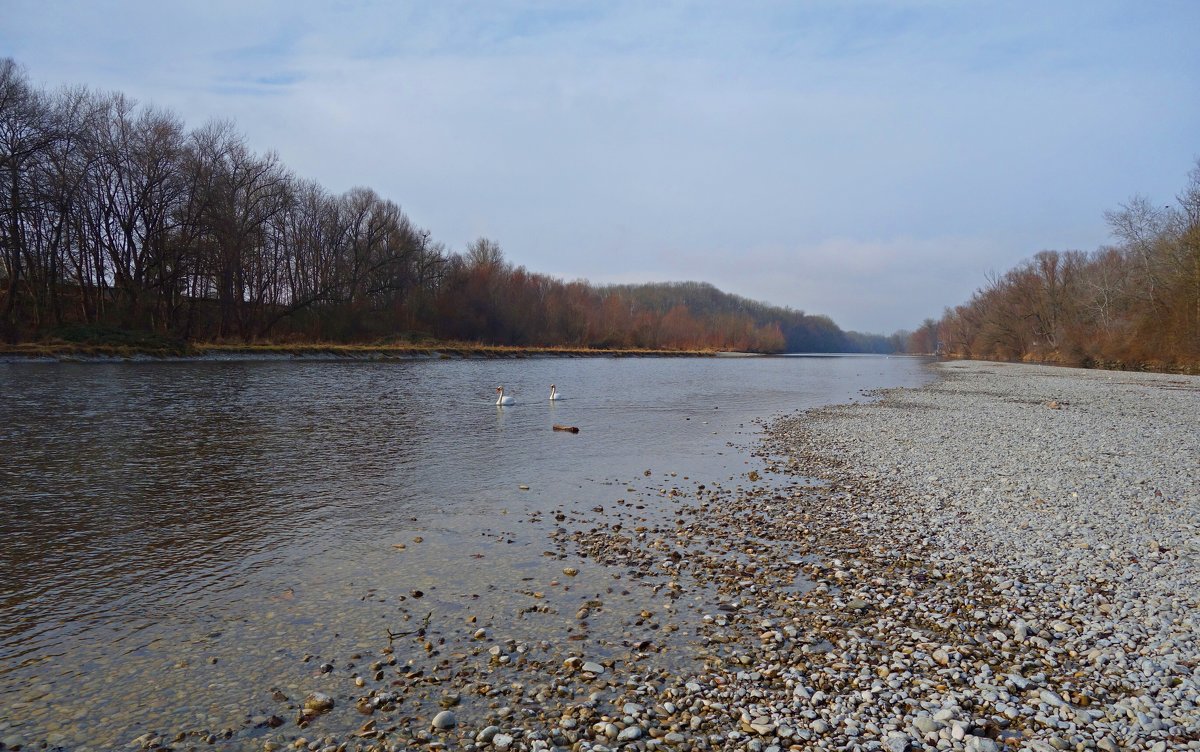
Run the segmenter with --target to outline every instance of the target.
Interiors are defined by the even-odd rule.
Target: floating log
[[[580,429],[575,426],[570,426],[558,424],[553,424],[553,431],[561,431],[573,433],[578,433]]]

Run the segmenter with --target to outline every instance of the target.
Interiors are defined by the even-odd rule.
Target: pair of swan
[[[504,386],[498,386],[496,390],[498,397],[495,403],[498,406],[511,405],[515,403],[515,398],[510,395],[504,395]],[[549,400],[554,401],[562,399],[562,395],[558,393],[554,384],[550,384],[550,393]]]

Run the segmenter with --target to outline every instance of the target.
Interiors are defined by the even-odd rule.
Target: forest
[[[698,282],[605,286],[548,277],[509,263],[496,241],[482,237],[453,252],[408,217],[397,203],[361,186],[337,196],[290,171],[274,152],[254,153],[230,121],[215,120],[190,130],[172,111],[141,105],[120,93],[99,93],[80,86],[49,91],[35,87],[15,60],[0,60],[0,338],[8,342],[69,340],[102,332],[143,333],[185,342],[389,343],[434,340],[504,345],[729,350],[756,352],[892,352],[904,348],[905,337],[846,333],[828,318],[751,301]]]
[[[954,357],[1053,362],[1071,365],[1140,369],[1200,371],[1200,160],[1173,205],[1162,205],[1140,195],[1104,214],[1116,243],[1090,252],[1045,250],[1003,274],[992,274],[967,303],[946,310],[940,321],[927,320],[910,338],[909,349],[915,352],[939,352]]]

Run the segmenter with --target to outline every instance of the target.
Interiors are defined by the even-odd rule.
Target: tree
[[[335,197],[316,183],[295,178],[274,152],[255,153],[230,121],[215,120],[189,131],[176,113],[142,105],[121,93],[99,94],[80,88],[49,92],[33,88],[14,60],[0,60],[0,334],[9,339],[62,333],[59,325],[76,323],[160,333],[187,339],[280,337],[327,338],[350,341],[400,337],[415,332],[495,343],[624,347],[699,347],[764,351],[809,350],[881,351],[895,346],[895,339],[843,331],[829,318],[738,297],[699,282],[595,287],[583,281],[566,282],[508,263],[499,244],[482,236],[454,254],[413,223],[397,203],[362,186]]]
[[[939,329],[938,322],[931,318],[927,318],[918,329],[909,335],[907,343],[907,352],[918,354],[932,354],[940,350]]]
[[[0,308],[5,333],[14,342],[18,335],[17,305],[27,260],[36,249],[30,246],[29,237],[36,207],[36,186],[31,182],[37,163],[61,136],[52,118],[44,95],[30,87],[25,72],[10,58],[0,59],[0,282],[3,286]]]

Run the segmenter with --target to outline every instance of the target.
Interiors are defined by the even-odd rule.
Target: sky
[[[147,105],[174,110],[193,128],[213,119],[232,119],[256,152],[275,151],[292,171],[337,193],[363,185],[400,204],[411,219],[454,252],[480,236],[499,242],[509,262],[557,277],[605,282],[704,281],[748,298],[830,317],[845,329],[881,333],[911,328],[970,297],[991,272],[1003,272],[1044,249],[1091,251],[1112,241],[1103,214],[1139,194],[1170,205],[1200,156],[1200,2],[795,1],[707,2],[465,2],[0,0],[0,55],[22,63],[34,84],[120,91]]]

